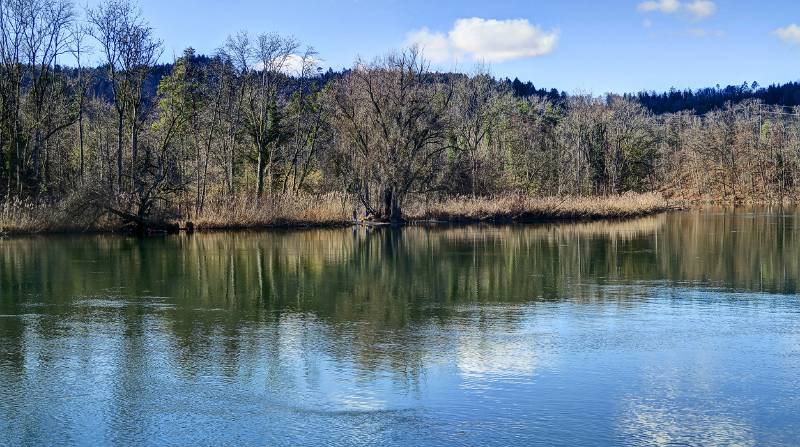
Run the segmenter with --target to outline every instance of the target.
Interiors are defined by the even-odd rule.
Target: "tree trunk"
[[[131,155],[132,159],[131,164],[131,179],[133,190],[137,189],[136,188],[137,176],[137,170],[136,166],[138,155],[138,138],[137,113],[136,107],[134,104],[132,111],[131,136]]]
[[[194,143],[196,150],[195,168],[196,182],[195,200],[194,207],[194,212],[196,216],[199,212],[200,208],[201,197],[202,191],[202,176],[201,172],[202,158],[201,152],[202,150],[197,137],[194,138]]]
[[[472,198],[475,199],[477,195],[477,185],[478,167],[477,152],[477,148],[472,151],[472,183],[471,187],[472,191]]]
[[[230,139],[230,155],[227,168],[228,174],[228,187],[229,193],[232,197],[234,193],[234,189],[235,161],[235,138],[232,132]]]
[[[41,140],[41,130],[37,127],[34,138],[34,145],[32,155],[33,179],[35,183],[35,189],[38,191],[40,180],[40,162]]]
[[[80,163],[80,175],[81,185],[84,182],[85,168],[84,136],[83,113],[83,101],[81,101],[78,119],[79,125],[79,141]]]
[[[118,193],[122,191],[123,176],[123,130],[124,120],[123,111],[119,109],[118,113],[117,154],[117,185]]]
[[[124,223],[123,228],[128,228],[138,235],[142,235],[154,232],[160,232],[172,234],[178,233],[180,229],[178,225],[173,223],[152,220],[142,214],[141,210],[135,214],[113,208],[109,206],[105,206],[106,210],[122,219]]]
[[[260,196],[262,195],[264,187],[264,180],[265,160],[265,156],[263,146],[261,143],[258,147],[257,182],[257,195]]]
[[[383,198],[383,204],[382,217],[391,222],[398,222],[402,220],[402,214],[398,196],[394,187],[388,187],[384,189]]]

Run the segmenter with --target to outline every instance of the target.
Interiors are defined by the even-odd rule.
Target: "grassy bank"
[[[408,222],[450,222],[454,223],[487,222],[531,222],[553,220],[582,220],[612,218],[629,218],[653,214],[670,209],[669,204],[659,194],[627,194],[618,196],[600,197],[561,197],[533,198],[520,195],[506,195],[488,198],[471,198],[465,197],[427,203],[417,202],[405,208]],[[338,226],[352,224],[352,206],[348,196],[331,193],[322,195],[278,195],[259,198],[242,196],[228,200],[212,201],[205,206],[202,213],[185,219],[170,219],[179,224],[191,219],[196,230],[233,230],[276,227]],[[100,215],[90,210],[81,210],[81,214],[75,216],[75,207],[66,202],[50,205],[15,204],[0,208],[0,234],[21,234],[79,232],[108,232],[121,230],[121,222],[109,215]]]
[[[629,218],[648,215],[668,210],[670,206],[662,196],[656,193],[634,194],[629,194],[600,197],[554,197],[536,198],[519,195],[509,195],[487,198],[457,198],[418,206],[410,212],[409,217],[413,220],[427,220],[449,222],[531,222],[545,220],[581,220],[611,218]]]
[[[0,204],[0,236],[4,235],[54,233],[112,232],[119,228],[119,222],[94,210],[86,208],[81,208],[77,212],[75,200],[66,200],[58,203],[36,204],[29,202],[13,202],[9,204]]]
[[[231,230],[271,227],[332,226],[350,224],[353,217],[349,198],[336,192],[318,196],[305,194],[291,195],[275,195],[259,198],[240,196],[230,200],[215,201],[206,206],[201,214],[193,218],[194,227],[201,230]]]

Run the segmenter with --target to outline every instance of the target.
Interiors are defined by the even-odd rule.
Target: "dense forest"
[[[789,82],[785,84],[760,87],[756,81],[751,84],[745,83],[737,86],[731,85],[726,87],[704,88],[693,91],[689,89],[681,91],[673,89],[668,92],[661,93],[651,92],[641,92],[636,95],[625,95],[637,100],[652,112],[657,114],[690,111],[701,114],[707,113],[713,110],[723,109],[727,103],[736,103],[752,99],[757,100],[766,105],[783,107],[784,111],[788,111],[792,108],[800,105],[800,82]]]
[[[780,201],[797,198],[800,161],[799,83],[760,88],[756,85],[655,94],[590,96],[535,88],[531,83],[496,79],[486,73],[457,74],[432,72],[417,48],[392,52],[371,61],[358,60],[345,72],[322,71],[315,50],[286,35],[233,33],[212,56],[200,56],[191,47],[171,64],[162,65],[162,45],[135,4],[127,0],[109,0],[83,12],[69,0],[13,0],[0,2],[0,201],[7,220],[19,210],[52,210],[87,225],[109,216],[136,223],[169,219],[191,219],[231,207],[255,207],[281,200],[326,201],[335,195],[353,208],[379,219],[400,220],[411,203],[453,197],[493,197],[508,194],[542,197],[601,196],[653,191],[681,199]]]

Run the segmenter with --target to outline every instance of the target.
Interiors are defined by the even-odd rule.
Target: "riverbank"
[[[550,197],[538,198],[519,195],[509,195],[487,198],[456,198],[419,206],[411,210],[408,217],[413,221],[435,221],[457,223],[486,222],[503,223],[526,223],[551,220],[569,220],[620,219],[649,215],[669,210],[674,208],[658,193],[635,194],[628,194],[599,197]]]
[[[624,219],[660,213],[674,208],[659,193],[629,194],[601,197],[554,197],[536,198],[519,195],[506,195],[487,198],[462,197],[426,203],[419,201],[406,208],[407,223],[439,222],[444,223],[529,223],[543,221],[564,220]],[[286,228],[347,226],[353,224],[351,201],[343,194],[332,193],[323,195],[275,195],[258,199],[242,196],[233,199],[209,203],[200,214],[183,219],[171,219],[167,221],[184,226],[186,221],[191,221],[196,231],[238,230],[281,227]],[[12,235],[23,234],[107,232],[122,231],[121,223],[112,216],[95,214],[85,209],[82,214],[75,216],[74,208],[64,204],[37,207],[26,204],[4,208],[0,214],[0,234]]]

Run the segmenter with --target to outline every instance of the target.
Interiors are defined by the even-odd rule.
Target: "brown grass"
[[[47,227],[47,216],[39,211],[31,205],[26,203],[13,203],[8,205],[4,204],[0,210],[0,235],[4,234],[27,233],[36,233]]]
[[[330,193],[319,196],[306,194],[265,196],[261,198],[243,195],[231,200],[213,202],[204,209],[203,213],[192,220],[197,229],[240,229],[264,227],[295,226],[320,226],[343,225],[351,222],[352,217],[348,199],[341,194]]]
[[[555,220],[582,220],[606,218],[627,218],[652,214],[672,208],[660,195],[651,193],[601,197],[560,197],[534,198],[521,195],[507,195],[476,199],[463,197],[425,204],[418,202],[407,207],[406,213],[408,221],[480,222],[525,222]],[[306,194],[265,196],[261,198],[245,195],[229,200],[211,201],[201,214],[190,219],[198,230],[240,229],[274,227],[325,226],[348,225],[352,220],[352,206],[349,196],[337,193],[330,193],[318,196]],[[63,232],[114,231],[120,228],[119,220],[108,216],[97,219],[92,216],[75,216],[75,203],[66,202],[35,206],[30,203],[12,203],[10,207],[0,204],[0,234],[25,234]]]
[[[553,197],[537,198],[520,195],[505,195],[488,198],[468,198],[464,197],[451,199],[426,205],[420,205],[409,211],[409,219],[414,220],[425,220],[455,222],[528,222],[540,220],[571,220],[613,218],[627,218],[648,215],[667,210],[672,208],[660,194],[654,193],[637,194],[627,193],[626,194],[603,197]]]
[[[0,235],[48,233],[73,233],[89,231],[110,231],[114,229],[115,222],[107,218],[99,218],[95,215],[91,215],[87,212],[81,215],[75,212],[76,203],[74,198],[55,203],[38,204],[28,201],[19,201],[15,200],[10,203],[0,203]]]

